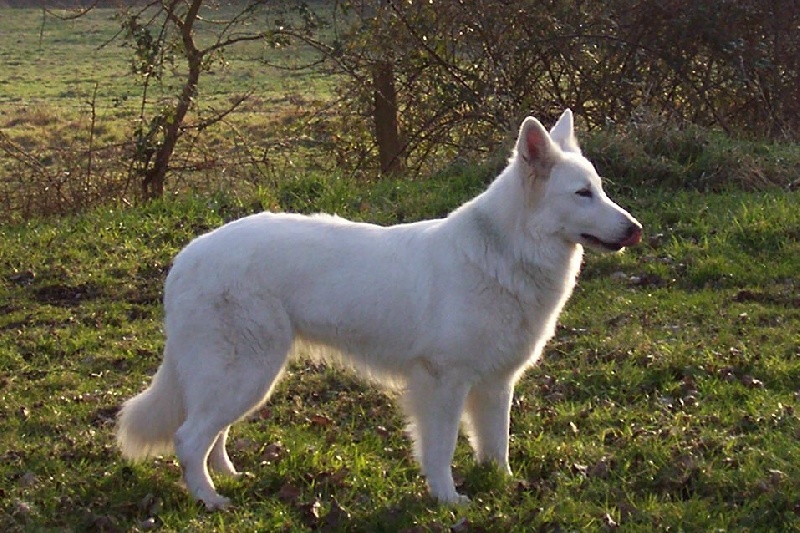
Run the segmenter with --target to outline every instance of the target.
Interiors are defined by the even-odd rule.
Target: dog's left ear
[[[521,126],[516,147],[516,155],[526,162],[534,171],[536,175],[542,176],[546,176],[549,172],[550,167],[554,164],[559,152],[559,148],[551,139],[550,135],[541,123],[536,119],[532,117],[527,117]]]
[[[555,124],[550,131],[550,135],[553,141],[564,151],[568,152],[581,153],[574,131],[574,126],[573,115],[570,109],[566,109]]]

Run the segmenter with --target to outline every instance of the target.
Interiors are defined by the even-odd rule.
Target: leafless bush
[[[493,149],[499,132],[508,132],[529,112],[546,119],[569,105],[578,113],[589,128],[634,122],[647,115],[677,123],[689,123],[720,128],[734,135],[780,137],[800,134],[800,55],[800,4],[792,0],[721,0],[713,2],[670,0],[591,2],[583,0],[554,0],[549,2],[469,0],[437,0],[433,2],[380,2],[361,0],[346,15],[355,22],[341,30],[341,42],[330,55],[339,72],[346,75],[339,92],[347,97],[340,119],[342,131],[355,132],[354,138],[371,138],[359,132],[374,126],[364,118],[374,116],[375,106],[370,70],[377,61],[391,61],[394,73],[403,152],[411,168],[421,168],[430,153],[455,158]]]
[[[158,195],[168,170],[170,191],[260,188],[298,168],[343,169],[374,174],[402,170],[424,173],[452,162],[500,153],[498,147],[528,113],[550,120],[565,107],[573,108],[586,128],[598,130],[612,126],[624,136],[648,137],[650,129],[671,128],[678,145],[704,148],[693,136],[692,126],[712,127],[740,137],[798,138],[800,131],[800,5],[794,0],[717,0],[709,3],[680,0],[611,1],[437,0],[426,2],[359,0],[330,4],[285,0],[268,5],[286,11],[287,17],[263,17],[261,25],[244,23],[264,3],[255,1],[221,27],[213,45],[193,51],[191,24],[202,1],[161,3],[151,0],[137,4],[167,11],[158,19],[135,17],[141,10],[130,11],[127,26],[134,57],[144,61],[137,72],[156,79],[172,49],[191,52],[189,74],[177,105],[148,107],[146,84],[140,113],[129,127],[128,141],[102,141],[92,103],[79,124],[65,126],[41,108],[20,117],[23,126],[48,132],[47,136],[26,139],[16,127],[12,136],[0,132],[0,203],[5,219],[35,214],[68,212],[106,201]],[[272,120],[269,132],[252,131],[227,115],[256,104],[258,95],[232,97],[229,108],[210,112],[197,106],[199,76],[208,65],[199,60],[241,40],[262,40],[277,46],[296,40],[314,48],[338,84],[334,99],[322,103],[305,94],[285,120]],[[657,154],[647,171],[674,177],[676,169],[659,167]],[[624,164],[627,160],[613,155],[619,144],[608,143],[608,165]],[[221,136],[208,136],[210,126],[226,130],[227,145],[216,145]],[[703,180],[717,184],[724,178],[705,174]],[[156,186],[143,191],[152,172]],[[761,173],[766,181],[775,182],[774,175]],[[321,68],[316,58],[308,64]]]
[[[45,108],[39,107],[27,113],[21,111],[14,120],[21,126],[31,128],[32,134],[13,137],[0,131],[0,161],[2,168],[0,183],[2,218],[11,220],[46,214],[62,214],[76,211],[111,200],[122,201],[130,198],[131,186],[120,163],[131,148],[124,143],[104,143],[98,146],[94,142],[94,133],[98,125],[93,111],[89,123],[67,122]]]

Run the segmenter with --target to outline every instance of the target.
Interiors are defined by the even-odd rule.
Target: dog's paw
[[[467,496],[462,494],[457,494],[456,500],[451,503],[457,506],[463,506],[467,505],[471,503],[471,499]]]
[[[216,495],[211,497],[203,498],[202,501],[205,506],[206,510],[211,511],[222,511],[230,508],[232,504],[229,498],[220,495]]]
[[[232,471],[234,472],[223,473],[222,475],[229,477],[234,480],[253,479],[256,477],[252,472],[246,471]]]
[[[469,497],[465,495],[460,494],[454,490],[454,492],[443,495],[438,495],[434,497],[439,504],[448,505],[460,506],[469,504],[471,501]]]

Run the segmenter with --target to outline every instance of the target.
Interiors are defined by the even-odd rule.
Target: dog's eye
[[[592,198],[593,194],[591,190],[587,188],[579,190],[574,193],[581,197],[588,198]]]

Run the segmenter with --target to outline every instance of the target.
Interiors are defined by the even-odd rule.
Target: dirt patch
[[[733,297],[733,301],[739,303],[756,303],[774,305],[793,308],[800,308],[800,296],[793,292],[791,294],[783,292],[774,293],[758,290],[742,289]]]
[[[36,288],[33,292],[35,300],[41,303],[45,303],[56,306],[68,306],[78,305],[83,302],[88,300],[92,300],[102,296],[103,292],[98,286],[91,284],[81,284],[73,286],[62,284],[53,284]]]

